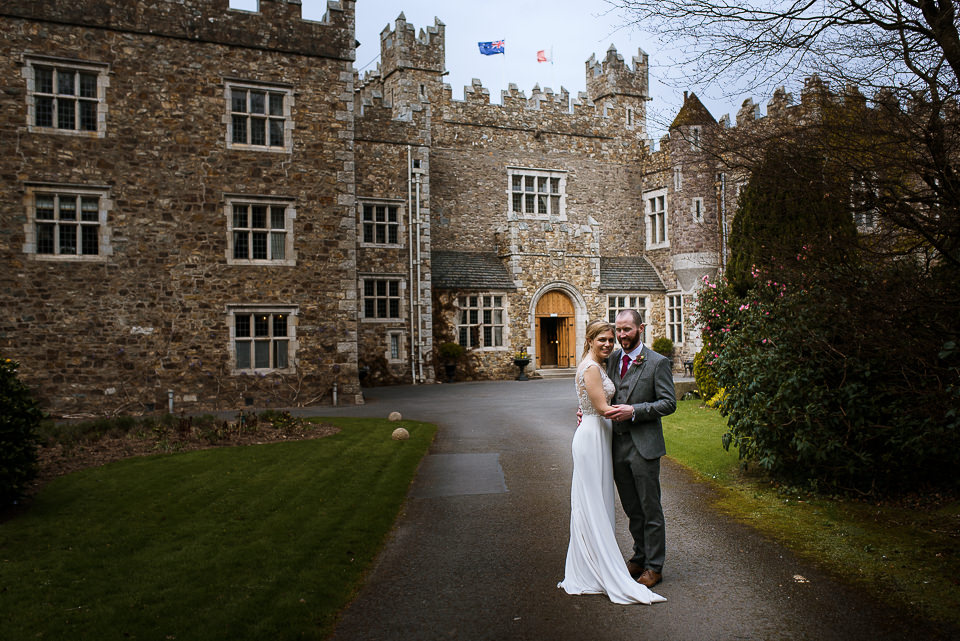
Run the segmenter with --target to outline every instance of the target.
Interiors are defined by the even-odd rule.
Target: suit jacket
[[[608,359],[606,372],[617,388],[612,404],[628,404],[634,406],[635,414],[632,421],[614,423],[614,429],[618,431],[629,430],[633,441],[641,456],[646,459],[656,459],[666,454],[661,418],[674,412],[676,408],[675,390],[670,359],[655,352],[644,343],[641,353],[643,360],[639,365],[632,363],[622,381],[620,377],[622,349],[615,350]]]

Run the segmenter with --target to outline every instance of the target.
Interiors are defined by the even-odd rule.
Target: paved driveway
[[[482,382],[366,389],[367,405],[347,408],[315,408],[314,414],[352,416],[385,416],[396,409],[406,418],[437,423],[441,429],[413,484],[408,502],[358,598],[346,609],[333,637],[337,640],[619,640],[658,639],[663,641],[756,639],[867,640],[937,638],[909,622],[910,613],[879,607],[855,589],[842,585],[758,534],[710,510],[710,488],[691,479],[679,466],[665,459],[662,472],[668,553],[663,583],[656,588],[669,602],[652,606],[611,604],[604,596],[569,596],[555,586],[562,577],[568,534],[569,490],[572,468],[570,445],[575,428],[576,405],[572,378],[521,382]],[[629,545],[626,523],[618,520],[618,537],[625,551]]]

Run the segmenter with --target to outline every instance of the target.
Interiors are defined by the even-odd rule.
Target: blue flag
[[[505,54],[504,40],[497,40],[499,41],[485,42],[480,42],[478,43],[480,54],[486,55]]]

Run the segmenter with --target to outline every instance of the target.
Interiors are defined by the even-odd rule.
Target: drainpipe
[[[416,306],[417,310],[416,314],[417,332],[417,351],[418,355],[417,362],[419,368],[418,375],[420,380],[423,380],[423,342],[422,293],[421,282],[422,278],[421,269],[422,260],[421,251],[421,215],[420,204],[422,172],[415,173],[416,199],[415,222],[416,228],[415,232],[416,252]]]
[[[721,274],[725,273],[726,261],[727,231],[727,222],[725,212],[725,202],[726,198],[725,189],[725,173],[721,172],[719,175],[721,196],[720,201],[721,242],[721,253],[720,257],[721,267]]]
[[[414,289],[413,285],[414,277],[413,232],[413,206],[412,185],[413,181],[412,168],[411,148],[408,144],[407,149],[408,171],[408,196],[407,217],[408,243],[408,252],[409,314],[409,341],[411,376],[412,383],[416,385],[418,381],[416,367],[416,331],[414,319]]]

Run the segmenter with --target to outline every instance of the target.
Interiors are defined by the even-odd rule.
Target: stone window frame
[[[566,207],[566,189],[568,172],[564,170],[555,170],[514,166],[508,166],[506,194],[507,202],[507,211],[514,216],[525,219],[563,222],[567,220]],[[546,213],[540,213],[540,196],[545,197]],[[516,189],[515,176],[520,179],[520,189]],[[517,210],[517,196],[520,196],[520,211]],[[548,188],[544,191],[540,190],[541,185]],[[530,208],[537,211],[526,211]],[[528,185],[534,188],[529,190]],[[554,184],[557,190],[553,191]]]
[[[665,312],[666,336],[672,340],[675,345],[682,345],[684,341],[683,312],[683,295],[681,292],[671,293],[668,292],[665,298]]]
[[[459,294],[456,300],[456,333],[457,341],[463,348],[491,352],[508,350],[509,319],[508,314],[508,297],[506,293],[489,291]]]
[[[296,305],[272,304],[227,304],[226,309],[226,321],[228,328],[228,356],[232,375],[280,373],[296,373],[296,357],[299,345],[296,334],[297,321],[300,308]],[[238,351],[237,346],[239,342],[250,343],[253,349],[255,342],[268,343],[268,362],[272,364],[267,367],[256,367],[256,352],[250,354],[250,367],[240,367],[238,363]],[[249,328],[251,336],[237,336],[237,319],[241,316],[250,316],[251,320]],[[267,334],[256,336],[255,314],[269,317],[267,324]],[[276,367],[277,345],[281,342],[286,343],[286,367]],[[274,316],[286,316],[286,333],[283,339],[275,334],[276,329]]]
[[[635,113],[633,107],[626,107],[625,124],[626,129],[630,130],[634,129],[635,125]]]
[[[33,133],[56,134],[78,136],[92,138],[104,138],[106,134],[106,119],[108,111],[106,96],[106,90],[109,85],[109,64],[96,61],[85,60],[30,54],[24,54],[21,74],[27,84],[26,99],[27,130]],[[37,68],[50,68],[56,71],[73,71],[75,76],[81,73],[96,74],[96,96],[81,96],[77,93],[71,94],[59,94],[55,85],[50,92],[41,92],[37,86]],[[95,124],[95,129],[83,129],[78,126],[70,128],[62,128],[56,125],[59,116],[56,110],[61,100],[72,100],[75,106],[82,100],[89,103],[94,101],[96,105]],[[52,125],[37,125],[38,101],[44,98],[52,99]],[[79,125],[80,109],[74,109],[74,124]],[[80,92],[79,78],[75,78],[74,87],[75,92]]]
[[[691,200],[691,215],[693,223],[704,223],[704,197],[693,197]]]
[[[645,247],[650,250],[670,247],[668,191],[666,187],[645,191],[643,195],[645,227]]]
[[[404,235],[406,231],[406,226],[403,221],[405,216],[404,201],[395,199],[360,198],[358,202],[358,238],[360,247],[376,247],[399,248],[405,246]],[[396,222],[387,221],[379,222],[375,220],[367,221],[365,217],[367,207],[383,207],[396,209]],[[385,236],[388,240],[390,227],[394,227],[396,232],[396,242],[376,242],[376,229],[382,225],[385,230]],[[374,241],[366,241],[368,226],[374,233]]]
[[[398,364],[403,363],[407,360],[406,331],[399,329],[392,329],[385,332],[385,350],[384,355],[388,363],[393,364]],[[396,346],[396,355],[394,355],[394,346]]]
[[[690,149],[694,151],[700,151],[702,142],[702,127],[698,125],[690,126],[689,132],[690,144]]]
[[[358,292],[359,302],[359,316],[362,322],[383,323],[393,323],[404,318],[404,301],[406,286],[406,281],[403,276],[379,274],[367,274],[360,276]],[[374,285],[375,290],[372,295],[367,293],[367,283],[385,283],[385,291],[381,293],[378,285]],[[378,307],[381,300],[385,301],[386,307],[386,315],[380,315]],[[373,315],[368,315],[368,300],[376,305]],[[390,301],[396,301],[396,315],[392,315]],[[391,286],[396,283],[396,293],[391,292]]]
[[[640,294],[633,292],[612,292],[607,294],[607,305],[608,319],[610,323],[615,323],[617,314],[625,309],[634,309],[641,315],[643,322],[644,328],[640,339],[645,343],[647,342],[647,305],[649,297],[644,294]]]
[[[293,85],[288,84],[230,78],[223,78],[225,110],[223,121],[226,132],[225,136],[227,149],[239,150],[262,151],[276,153],[293,153],[293,135],[294,123],[292,115],[295,98]],[[267,122],[265,133],[269,143],[270,130],[269,121],[282,121],[283,143],[276,145],[250,143],[249,139],[245,142],[234,142],[234,114],[260,114],[260,112],[243,111],[233,112],[233,95],[236,90],[248,92],[260,92],[267,94],[262,115]],[[270,94],[282,96],[281,115],[270,114]],[[251,116],[246,116],[248,124]],[[246,101],[249,107],[249,96]]]
[[[80,262],[105,262],[114,254],[111,242],[111,228],[108,224],[110,212],[114,209],[114,202],[110,195],[110,186],[48,183],[25,183],[23,204],[26,215],[25,219],[23,252],[32,260],[45,261]],[[53,253],[38,253],[37,208],[37,195],[52,195],[57,204],[63,196],[71,196],[77,199],[94,197],[98,198],[97,207],[97,220],[82,221],[82,200],[78,205],[75,222],[64,223],[77,226],[78,235],[77,250],[82,251],[83,235],[80,228],[97,226],[97,254],[68,254],[60,253],[60,233],[63,226],[59,218],[60,207],[55,205],[55,217],[39,224],[54,225]]]
[[[296,266],[294,227],[297,212],[293,198],[280,196],[233,194],[224,194],[224,211],[227,239],[225,254],[227,264],[234,265],[281,266]],[[268,207],[266,224],[270,225],[272,213],[269,208],[283,207],[284,224],[281,232],[285,234],[284,245],[284,259],[269,258],[265,259],[245,258],[238,258],[234,256],[236,240],[234,226],[235,222],[234,209],[235,205],[263,206]],[[280,228],[263,227],[268,236],[280,232]],[[267,248],[272,255],[272,241],[268,241]],[[260,228],[245,227],[246,231]]]

